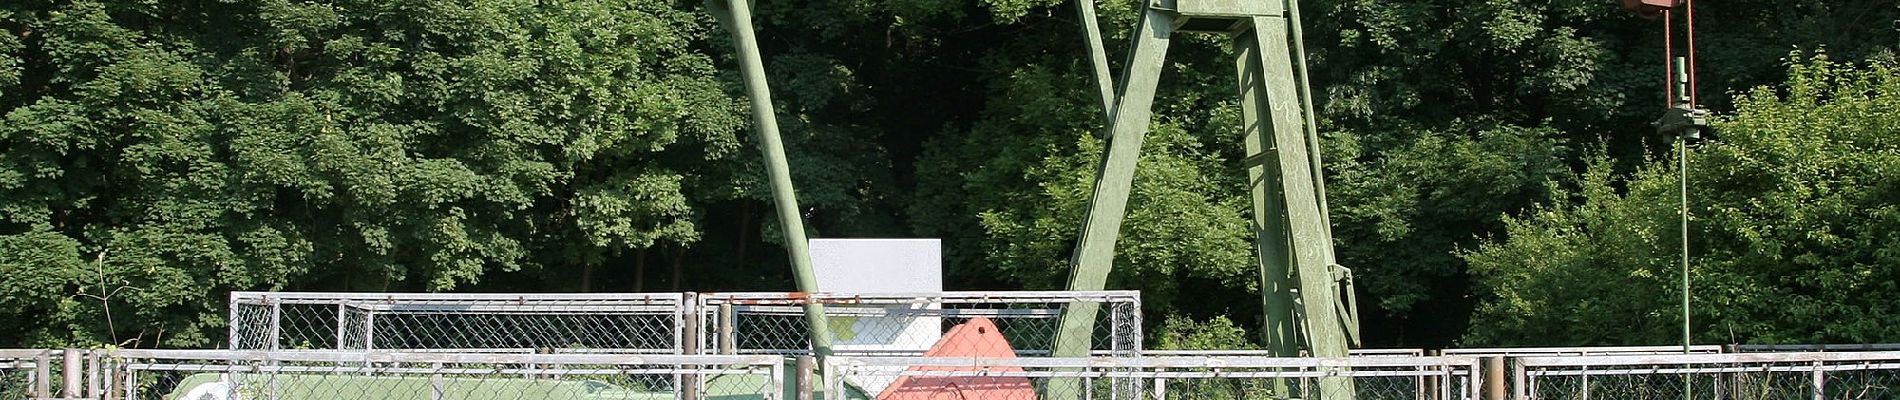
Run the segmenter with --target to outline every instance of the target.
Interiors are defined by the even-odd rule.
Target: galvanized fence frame
[[[1146,357],[1277,357],[1267,350],[1144,350],[1141,354]],[[1428,355],[1426,349],[1382,348],[1380,349],[1349,349],[1349,357],[1420,357]],[[1096,356],[1108,356],[1107,352],[1097,352]]]
[[[1518,359],[1524,357],[1638,355],[1697,354],[1723,353],[1724,347],[1713,345],[1698,345],[1689,347],[1686,354],[1684,346],[1659,346],[1589,346],[1462,348],[1434,350],[1435,355],[1480,357],[1487,362],[1487,369],[1491,376],[1486,377],[1486,381],[1494,383],[1486,389],[1494,390],[1493,397],[1501,398],[1515,392],[1522,381],[1508,378],[1508,371],[1514,370]]]
[[[237,292],[230,293],[229,350],[282,350],[315,349],[480,352],[556,352],[670,354],[685,354],[685,319],[695,305],[682,293],[542,294],[272,292]],[[392,344],[389,336],[409,338]],[[439,340],[426,340],[431,335],[440,336]]]
[[[6,400],[40,398],[50,397],[52,393],[52,357],[60,352],[52,350],[22,349],[0,350],[0,399]]]
[[[422,388],[430,399],[467,398],[472,393],[451,393],[452,388],[507,392],[510,388],[546,398],[586,398],[573,393],[578,386],[607,392],[620,389],[602,389],[612,377],[615,383],[662,382],[676,399],[699,398],[722,382],[737,386],[737,392],[758,394],[763,399],[779,399],[786,393],[785,370],[782,358],[767,356],[434,353],[335,351],[131,350],[94,351],[103,355],[99,389],[90,398],[115,399],[164,398],[207,388],[228,398],[312,398],[311,388],[325,379],[346,381],[331,388],[358,391],[353,393],[319,392],[327,398],[419,398],[417,393],[375,393],[375,383],[399,382],[412,390]],[[217,378],[186,389],[185,384],[208,375]],[[718,380],[734,376],[757,376],[753,378]],[[249,397],[232,397],[241,391]]]
[[[1266,382],[1284,379],[1292,390],[1314,390],[1316,380],[1338,378],[1357,380],[1360,399],[1404,398],[1409,399],[1477,399],[1480,394],[1478,377],[1483,376],[1482,365],[1476,357],[1452,356],[1380,356],[1335,358],[1257,357],[1157,357],[1017,358],[883,357],[832,356],[825,361],[825,386],[827,393],[843,393],[852,379],[899,376],[976,379],[1017,378],[1042,381],[1030,384],[1038,395],[1053,398],[1106,399],[1166,399],[1207,397],[1210,393],[1183,389],[1225,380],[1229,386],[1259,389]],[[1080,379],[1082,393],[1046,393],[1048,380]],[[1378,391],[1369,382],[1376,380],[1411,386],[1399,391]],[[1235,397],[1252,398],[1260,393],[1249,392]],[[1310,391],[1297,397],[1312,398]]]
[[[838,317],[865,318],[917,318],[951,320],[979,317],[994,318],[999,325],[1037,323],[1017,329],[1035,334],[1035,338],[1011,337],[1033,343],[1048,341],[1047,345],[1016,348],[1020,356],[1046,356],[1053,344],[1057,321],[1070,305],[1088,303],[1102,305],[1094,349],[1115,356],[1136,356],[1142,352],[1143,333],[1139,291],[1002,291],[983,292],[876,293],[872,294],[760,292],[756,293],[696,293],[698,323],[687,322],[697,330],[695,347],[708,354],[761,354],[802,355],[811,353],[801,330],[803,305],[810,303],[824,304],[836,337],[840,334]],[[916,343],[908,350],[884,352],[853,350],[847,343],[833,343],[837,355],[919,356],[931,343]],[[747,318],[771,318],[772,324],[748,323]],[[931,329],[940,334],[946,326]],[[1011,331],[1011,327],[1003,325],[1002,330]]]
[[[1524,400],[1567,399],[1685,398],[1697,396],[1744,399],[1766,398],[1856,399],[1875,398],[1884,399],[1900,397],[1900,352],[1877,351],[1870,352],[1747,353],[1713,354],[1530,357],[1518,358],[1514,373],[1516,382],[1515,398]],[[1652,394],[1632,391],[1624,381],[1636,379],[1664,380],[1681,384],[1640,385],[1659,388]],[[1850,380],[1847,384],[1828,385],[1833,380]],[[1830,378],[1830,374],[1849,375]]]

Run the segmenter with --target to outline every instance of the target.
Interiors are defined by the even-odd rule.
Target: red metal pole
[[[1673,9],[1664,9],[1662,13],[1664,21],[1665,73],[1664,75],[1665,79],[1664,85],[1665,89],[1665,109],[1673,106],[1676,99],[1673,90],[1674,83],[1673,52],[1673,24]]]
[[[1693,0],[1685,0],[1686,38],[1687,54],[1687,63],[1686,67],[1689,80],[1687,90],[1691,106],[1700,104],[1697,97],[1698,92],[1697,79],[1695,33],[1695,20],[1693,4]]]

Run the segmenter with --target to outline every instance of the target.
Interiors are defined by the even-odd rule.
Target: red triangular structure
[[[877,400],[969,400],[980,399],[1035,400],[1037,395],[1026,377],[971,377],[901,376],[877,396]],[[1015,352],[994,324],[988,318],[976,317],[954,327],[923,355],[930,357],[1015,358]],[[919,367],[910,367],[909,371],[979,371],[977,367]],[[1024,372],[1021,367],[998,367],[984,369],[990,372]]]

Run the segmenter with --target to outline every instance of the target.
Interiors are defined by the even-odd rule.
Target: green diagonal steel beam
[[[1150,124],[1152,102],[1173,29],[1171,17],[1161,10],[1145,9],[1141,24],[1134,33],[1134,49],[1129,56],[1113,124],[1107,136],[1107,153],[1101,161],[1081,237],[1072,260],[1073,269],[1068,286],[1069,290],[1100,290],[1104,287],[1113,262],[1115,242],[1124,217],[1141,146]],[[1097,309],[1095,304],[1077,303],[1063,314],[1054,351],[1057,357],[1088,356]]]
[[[1106,58],[1106,54],[1093,0],[1077,0],[1078,18],[1081,22],[1092,74],[1097,85],[1103,113],[1103,123],[1110,126],[1114,123],[1115,104],[1117,95]]]
[[[1331,247],[1326,220],[1316,189],[1318,175],[1308,143],[1300,98],[1296,90],[1286,19],[1276,16],[1252,18],[1253,30],[1246,35],[1257,41],[1266,91],[1266,113],[1272,124],[1271,141],[1262,145],[1276,152],[1275,162],[1280,174],[1279,187],[1272,193],[1282,196],[1290,240],[1289,253],[1297,275],[1298,295],[1304,315],[1307,346],[1312,355],[1318,357],[1347,357],[1348,343],[1336,305],[1341,301],[1333,274]],[[1332,377],[1320,381],[1322,399],[1350,398],[1353,393],[1351,379]]]
[[[731,35],[741,66],[741,75],[746,86],[757,137],[766,161],[766,170],[789,257],[793,267],[797,291],[811,293],[818,291],[803,224],[789,170],[789,166],[777,124],[770,93],[751,20],[749,0],[707,0],[708,7]],[[831,336],[822,304],[809,303],[804,306],[813,352],[820,357],[827,357],[832,353]]]
[[[1251,35],[1237,35],[1234,41],[1238,87],[1241,96],[1242,124],[1248,187],[1251,200],[1256,253],[1260,269],[1261,293],[1265,315],[1263,337],[1271,355],[1285,357],[1297,356],[1303,341],[1294,323],[1294,276],[1291,269],[1292,261],[1288,254],[1290,243],[1287,231],[1285,209],[1282,198],[1273,193],[1281,186],[1278,154],[1268,147],[1271,122],[1261,113],[1268,108],[1266,101],[1267,89],[1258,53],[1257,42]]]

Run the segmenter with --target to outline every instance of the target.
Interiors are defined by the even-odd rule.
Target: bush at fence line
[[[1255,350],[1260,348],[1245,329],[1239,326],[1225,316],[1216,316],[1204,322],[1199,322],[1180,316],[1169,316],[1162,324],[1156,348],[1162,350]]]

